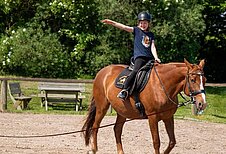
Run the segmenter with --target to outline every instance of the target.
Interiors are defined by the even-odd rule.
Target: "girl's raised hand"
[[[105,19],[100,21],[103,23],[108,24],[113,24],[113,21],[109,19]]]

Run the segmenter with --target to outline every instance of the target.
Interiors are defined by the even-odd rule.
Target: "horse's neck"
[[[168,63],[170,64],[165,64],[160,67],[159,68],[159,76],[162,81],[163,84],[169,94],[173,97],[177,95],[177,94],[183,90],[183,86],[185,81],[186,71],[187,73],[187,68],[185,64],[183,63]]]

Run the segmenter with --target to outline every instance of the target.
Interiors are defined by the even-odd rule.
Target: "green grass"
[[[206,98],[208,105],[203,114],[202,115],[194,116],[191,113],[191,107],[190,105],[183,107],[178,108],[178,109],[175,115],[176,118],[189,119],[203,120],[206,121],[222,123],[226,123],[226,87],[206,87]]]
[[[206,87],[206,97],[208,105],[203,114],[197,116],[193,116],[191,112],[191,105],[184,106],[179,108],[178,109],[175,115],[176,120],[177,119],[189,119],[207,121],[221,123],[226,123],[226,87]],[[83,111],[75,112],[73,107],[71,108],[55,108],[49,107],[49,111],[45,111],[45,107],[41,107],[41,100],[37,96],[39,92],[38,89],[38,83],[36,82],[20,81],[22,91],[23,91],[26,96],[32,96],[32,100],[29,104],[28,109],[22,111],[14,110],[12,102],[9,97],[8,99],[7,112],[27,113],[42,114],[86,114],[87,112],[88,106],[90,102],[92,91],[92,84],[86,84],[86,92],[83,94],[87,97],[83,100]],[[182,100],[179,95],[179,99],[181,103],[184,100]],[[116,115],[115,111],[110,115]]]

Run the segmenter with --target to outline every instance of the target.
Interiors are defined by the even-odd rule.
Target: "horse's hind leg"
[[[97,144],[97,135],[100,124],[106,113],[108,109],[109,105],[109,103],[105,103],[107,102],[103,103],[103,104],[107,104],[103,106],[105,107],[101,106],[103,107],[99,107],[97,104],[95,119],[94,123],[92,129],[93,127],[92,135],[93,139],[92,146],[92,150],[93,154],[95,154],[96,153],[98,149]]]
[[[116,122],[114,127],[114,131],[116,140],[117,150],[118,154],[124,154],[122,144],[121,137],[123,126],[126,121],[126,118],[123,117],[118,114],[117,113],[117,117]]]
[[[174,147],[176,143],[176,141],[174,131],[174,122],[173,115],[171,118],[164,120],[163,121],[165,125],[166,130],[169,137],[169,144],[167,148],[164,152],[164,154],[169,154],[170,152]]]

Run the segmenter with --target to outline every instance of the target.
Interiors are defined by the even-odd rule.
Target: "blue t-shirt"
[[[145,32],[140,29],[141,28],[135,27],[134,28],[134,32],[133,30],[134,38],[134,59],[136,59],[138,57],[145,57],[150,58],[150,60],[154,59],[154,57],[151,51],[151,46],[152,42],[154,39],[154,34],[151,32]]]

